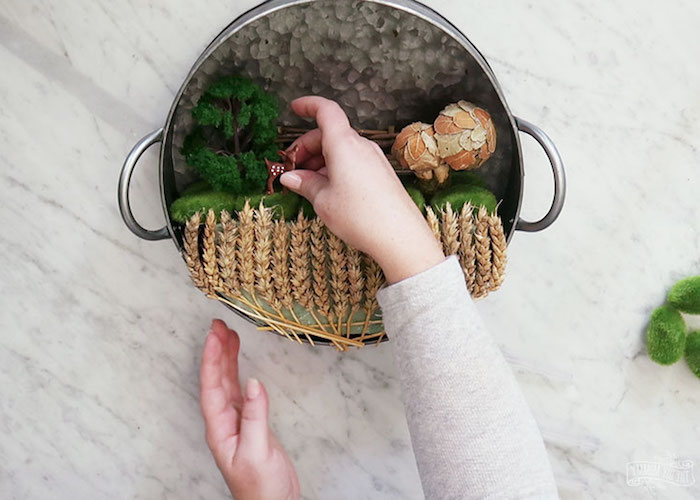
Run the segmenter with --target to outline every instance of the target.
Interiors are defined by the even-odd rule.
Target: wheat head
[[[474,229],[473,216],[473,208],[471,204],[467,202],[462,208],[459,217],[460,263],[465,275],[466,284],[470,294],[474,294],[476,272],[475,249],[475,242],[473,234]]]
[[[327,262],[327,258],[328,254],[326,246],[327,235],[325,227],[319,218],[312,220],[310,229],[311,233],[311,251],[313,291],[314,302],[318,310],[329,319],[331,312],[331,308],[328,285]]]
[[[490,287],[491,269],[491,248],[489,234],[489,225],[488,221],[489,217],[485,207],[481,206],[478,212],[476,222],[476,229],[474,234],[476,255],[475,298],[480,298],[487,295]]]
[[[491,292],[499,289],[503,282],[505,275],[505,270],[507,263],[507,244],[502,221],[497,215],[491,214],[488,219],[489,227],[489,233],[491,241],[492,259]]]
[[[254,260],[255,240],[255,230],[254,211],[246,200],[244,208],[238,214],[239,226],[239,244],[236,251],[236,258],[238,262],[239,272],[239,278],[241,287],[249,293],[253,294],[255,285],[255,264]]]

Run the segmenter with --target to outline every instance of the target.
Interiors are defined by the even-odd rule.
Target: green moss
[[[406,184],[404,186],[409,195],[418,208],[425,214],[425,202],[426,204],[425,198],[423,194],[418,187],[412,184]]]
[[[291,220],[298,214],[302,200],[301,196],[290,192],[288,193],[274,193],[270,195],[244,195],[236,197],[234,208],[237,211],[241,211],[244,207],[246,200],[248,200],[252,208],[257,208],[262,200],[264,207],[273,208],[273,217],[276,219],[283,217],[287,220]]]
[[[700,379],[700,330],[689,333],[686,339],[685,350],[685,359],[691,371]]]
[[[223,210],[232,212],[234,208],[236,200],[235,196],[229,193],[221,192],[207,192],[205,193],[197,193],[181,197],[172,204],[170,210],[173,220],[184,223],[197,212],[206,213],[209,209],[214,210],[217,215]]]
[[[656,309],[652,314],[647,332],[647,350],[650,358],[654,361],[662,365],[669,365],[678,361],[682,356],[684,351],[686,336],[685,324],[679,312],[667,304]]]
[[[313,206],[306,198],[302,198],[301,201],[299,212],[303,213],[304,216],[308,219],[313,219],[317,217],[317,215]]]
[[[181,194],[181,196],[186,196],[212,191],[211,185],[207,181],[201,180],[188,186]]]
[[[700,276],[695,276],[680,281],[672,287],[668,295],[668,303],[680,311],[691,314],[700,314]]]
[[[235,212],[240,212],[244,208],[246,200],[249,202],[250,207],[254,209],[258,208],[260,202],[265,195],[263,194],[250,194],[248,195],[241,195],[236,197],[234,208]]]
[[[485,189],[485,184],[483,180],[476,172],[470,171],[452,171],[449,178],[453,186],[460,185],[471,185],[480,187]]]
[[[468,185],[456,185],[439,192],[435,194],[431,200],[431,204],[434,210],[438,211],[444,209],[448,201],[455,211],[460,211],[463,205],[470,201],[475,208],[475,213],[481,205],[485,206],[488,212],[492,213],[496,211],[497,201],[494,195],[489,191],[481,187]]]

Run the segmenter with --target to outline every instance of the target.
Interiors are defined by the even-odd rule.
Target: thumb
[[[301,169],[284,173],[280,178],[281,184],[304,197],[313,204],[318,194],[328,183],[328,177],[315,171]]]
[[[236,455],[255,463],[266,459],[270,450],[269,433],[269,402],[266,390],[258,380],[253,378],[247,381],[245,389],[245,398],[241,413],[239,446]]]

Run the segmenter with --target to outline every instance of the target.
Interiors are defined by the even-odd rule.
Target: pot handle
[[[145,240],[154,241],[166,239],[170,238],[168,228],[164,227],[158,230],[149,230],[144,228],[135,220],[130,206],[129,197],[129,188],[133,171],[142,154],[150,147],[155,144],[161,142],[163,133],[163,127],[140,139],[127,156],[123,165],[119,179],[118,188],[118,202],[121,215],[124,222],[131,232],[137,236]]]
[[[564,204],[566,192],[566,181],[564,167],[562,159],[554,143],[544,131],[538,127],[522,119],[515,117],[516,122],[518,129],[534,138],[544,150],[550,162],[554,176],[554,197],[550,208],[548,212],[543,218],[536,222],[529,222],[519,218],[515,229],[527,232],[537,232],[545,229],[555,222],[562,210]]]

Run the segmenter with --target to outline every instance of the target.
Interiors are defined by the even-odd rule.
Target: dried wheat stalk
[[[289,311],[297,323],[299,322],[294,310],[294,302],[290,277],[290,227],[283,219],[274,222],[272,236],[273,241],[272,270],[273,283],[275,291],[276,302]],[[291,332],[299,342],[301,342],[295,329],[290,329]],[[310,344],[314,345],[313,339],[306,333],[304,333]],[[284,316],[280,310],[280,316]]]
[[[205,221],[202,245],[202,259],[210,290],[217,292],[223,292],[223,282],[220,276],[217,259],[217,251],[216,240],[217,228],[216,215],[213,210],[209,210],[206,217]]]
[[[238,236],[238,229],[236,223],[227,211],[222,211],[220,217],[222,230],[219,234],[219,243],[217,247],[219,270],[223,284],[223,292],[229,294],[236,293],[239,286],[237,267],[236,251],[236,247]]]
[[[376,293],[384,282],[384,277],[380,266],[370,257],[366,255],[363,255],[363,259],[365,264],[366,287],[365,294],[365,308],[369,311],[374,311],[379,307],[376,299]]]
[[[333,232],[327,231],[328,258],[330,273],[330,282],[332,294],[333,308],[333,312],[339,322],[348,313],[349,298],[349,287],[347,267],[347,257],[345,249],[345,245]]]
[[[290,226],[285,223],[284,220],[274,222],[272,235],[273,241],[272,268],[273,280],[277,301],[284,307],[290,310],[293,308],[293,298],[290,277]]]
[[[201,214],[196,212],[187,222],[185,228],[184,243],[184,255],[187,266],[190,272],[191,279],[197,288],[210,295],[208,280],[200,260],[199,245],[199,231],[201,219]]]
[[[459,253],[461,266],[464,271],[467,287],[471,295],[474,291],[476,267],[474,241],[473,232],[474,228],[473,219],[473,209],[472,204],[468,203],[463,206],[459,217],[460,251]]]
[[[448,202],[445,208],[441,213],[442,223],[442,243],[444,251],[447,256],[458,254],[459,249],[458,226],[457,216]]]
[[[385,280],[380,266],[370,257],[363,254],[364,270],[366,286],[364,307],[365,311],[365,319],[360,338],[361,341],[365,338],[370,319],[377,311],[379,307],[376,296],[377,292]]]
[[[441,242],[441,234],[440,223],[438,218],[432,208],[426,205],[426,218],[429,226],[434,235],[438,242]]]
[[[491,251],[489,235],[488,213],[485,207],[481,206],[478,212],[476,222],[476,229],[474,234],[476,255],[475,292],[474,298],[480,298],[486,296],[489,292],[491,272]]]
[[[296,221],[291,224],[291,231],[290,254],[291,266],[290,270],[293,295],[294,299],[303,307],[309,309],[312,307],[312,279],[310,271],[311,261],[310,263],[311,248],[310,233],[308,230],[310,226],[309,222],[301,212]]]
[[[503,282],[505,275],[505,270],[507,262],[507,243],[502,222],[500,218],[496,214],[491,214],[488,219],[490,240],[491,240],[492,259],[491,292],[499,289]]]
[[[255,237],[254,261],[255,289],[260,298],[272,305],[275,309],[279,309],[279,304],[276,303],[276,299],[272,282],[272,273],[270,269],[272,250],[272,210],[264,206],[261,201],[259,208],[255,212],[255,225],[254,229]]]
[[[365,283],[365,277],[362,271],[362,260],[360,252],[355,248],[348,246],[347,251],[348,278],[349,284],[349,304],[352,311],[356,311],[362,302],[364,293]]]
[[[354,314],[357,312],[362,302],[364,294],[365,280],[362,270],[362,261],[360,252],[351,246],[347,246],[347,261],[349,290],[349,312],[346,332],[346,336],[349,337],[351,333],[351,325]]]
[[[236,258],[238,262],[240,284],[243,289],[252,294],[254,293],[255,277],[255,268],[254,255],[255,230],[254,211],[246,200],[244,208],[238,213],[239,225],[239,243],[236,252]]]
[[[328,285],[327,266],[327,262],[328,252],[326,246],[327,236],[324,224],[319,219],[314,219],[311,223],[310,229],[311,233],[311,253],[314,303],[319,311],[330,320],[331,308]]]

